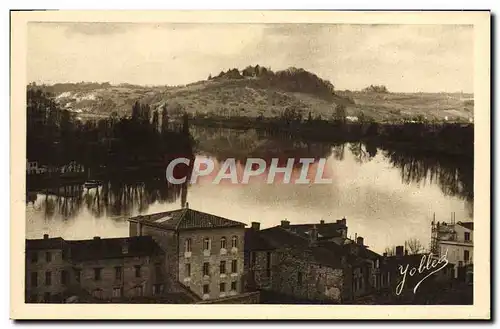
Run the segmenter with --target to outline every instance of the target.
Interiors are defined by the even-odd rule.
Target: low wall
[[[250,293],[245,293],[233,296],[226,297],[212,300],[207,300],[198,302],[195,304],[259,304],[260,302],[260,292],[248,292]]]

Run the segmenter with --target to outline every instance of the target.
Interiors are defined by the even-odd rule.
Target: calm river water
[[[161,179],[156,178],[150,183],[137,182],[131,185],[109,186],[90,191],[80,188],[72,198],[32,192],[26,211],[26,228],[27,238],[41,238],[44,233],[69,239],[86,239],[94,236],[117,237],[128,235],[128,224],[126,220],[129,216],[152,213],[180,208],[183,202],[187,201],[190,208],[218,215],[249,224],[253,221],[261,222],[261,229],[277,225],[286,218],[292,223],[330,222],[346,217],[349,235],[363,236],[366,244],[373,250],[382,253],[386,247],[403,244],[406,239],[418,238],[426,248],[430,241],[430,225],[434,213],[437,220],[448,221],[453,211],[457,220],[472,220],[472,201],[463,196],[467,192],[456,168],[443,169],[439,162],[414,160],[404,161],[407,157],[359,144],[348,143],[340,145],[286,142],[255,136],[255,132],[212,132],[202,131],[194,134],[197,144],[197,154],[210,157],[219,163],[229,156],[241,159],[251,156],[275,157],[308,156],[327,159],[325,173],[332,179],[332,183],[318,185],[268,184],[262,179],[252,179],[249,184],[225,184],[215,185],[206,180],[189,186],[183,191],[164,192],[168,189]]]

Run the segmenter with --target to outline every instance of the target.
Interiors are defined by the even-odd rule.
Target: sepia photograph
[[[68,304],[105,309],[109,307],[175,307],[187,311],[209,307],[205,312],[218,312],[226,304],[239,304],[241,314],[249,307],[272,311],[277,305],[291,307],[318,305],[326,312],[320,318],[344,318],[340,306],[350,310],[349,318],[366,318],[373,307],[374,313],[404,305],[435,318],[426,307],[447,306],[441,310],[443,318],[489,318],[490,261],[489,164],[489,12],[393,13],[287,13],[270,13],[218,12],[179,15],[158,12],[127,19],[125,12],[70,13],[11,12],[12,33],[23,33],[24,43],[12,41],[13,70],[20,68],[14,82],[17,115],[11,133],[16,152],[12,154],[13,203],[20,211],[15,213],[17,257],[15,293],[24,310],[21,317],[30,317],[29,308],[40,304],[56,313]],[[309,318],[306,308],[294,317]]]

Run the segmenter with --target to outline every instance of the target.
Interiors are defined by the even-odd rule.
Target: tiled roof
[[[275,249],[275,247],[270,244],[260,233],[260,231],[257,231],[251,228],[247,228],[246,230],[245,228],[245,236],[244,241],[245,245],[244,247],[245,251],[271,250]]]
[[[279,248],[291,248],[298,251],[310,251],[311,254],[314,260],[319,264],[335,267],[336,268],[341,266],[342,248],[339,248],[335,250],[319,245],[311,245],[309,239],[302,236],[289,230],[287,230],[279,226],[262,230],[258,232],[261,237],[267,241],[268,245],[276,249]]]
[[[162,254],[163,252],[151,236],[136,236],[138,237],[121,238],[99,239],[72,241],[66,241],[66,243],[70,249],[70,258],[77,261],[92,260],[115,258],[132,257],[149,256]],[[126,252],[124,252],[124,246],[126,246]]]
[[[327,238],[340,237],[341,235],[340,229],[346,229],[346,225],[339,222],[333,223],[327,223],[305,224],[297,224],[289,225],[290,230],[300,234],[307,234],[314,227],[316,227],[318,234],[318,239]]]
[[[134,217],[129,219],[131,221],[137,221],[148,225],[170,230],[206,229],[211,228],[240,227],[245,227],[244,223],[231,220],[218,216],[186,208],[182,209],[154,214]]]
[[[65,240],[59,237],[55,238],[37,239],[26,239],[26,250],[37,250],[58,249],[63,249],[65,241]]]
[[[456,224],[458,224],[468,229],[473,230],[473,222],[459,222]]]

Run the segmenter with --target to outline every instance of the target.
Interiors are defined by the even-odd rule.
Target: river
[[[44,194],[32,191],[26,209],[26,238],[40,238],[46,233],[53,237],[60,236],[66,239],[86,239],[94,236],[109,237],[128,236],[127,218],[139,214],[145,214],[177,209],[187,202],[190,208],[218,215],[249,224],[253,221],[261,222],[261,229],[277,225],[285,218],[292,223],[307,223],[332,222],[343,217],[347,218],[348,236],[363,236],[365,243],[374,251],[382,253],[385,248],[403,244],[406,239],[416,238],[427,248],[430,242],[430,225],[434,215],[438,221],[449,221],[453,211],[457,221],[472,220],[472,167],[462,164],[454,165],[453,160],[418,157],[382,149],[361,143],[334,144],[305,142],[259,135],[255,131],[243,132],[227,130],[208,130],[200,129],[191,134],[197,143],[196,155],[209,157],[219,164],[229,157],[234,157],[243,162],[248,157],[274,158],[303,157],[326,158],[325,174],[333,181],[329,184],[268,184],[262,179],[251,179],[249,184],[213,184],[207,179],[188,186],[167,186],[162,176],[127,184],[110,181],[98,189],[87,190],[81,186],[75,187],[71,197]]]

